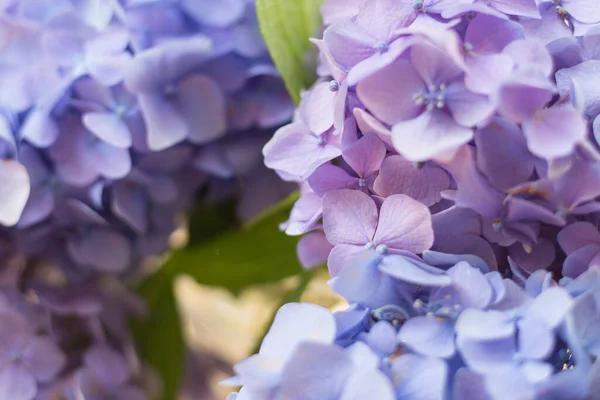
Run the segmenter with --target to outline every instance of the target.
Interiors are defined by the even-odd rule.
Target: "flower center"
[[[446,84],[442,84],[438,86],[431,85],[428,90],[414,95],[414,101],[416,105],[423,105],[427,107],[427,110],[431,111],[435,108],[441,109],[445,107],[445,97],[447,86]]]

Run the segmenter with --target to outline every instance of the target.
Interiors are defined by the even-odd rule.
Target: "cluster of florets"
[[[244,386],[236,399],[390,399],[415,400],[596,399],[600,389],[600,232],[600,77],[600,8],[588,0],[414,0],[327,1],[323,9],[326,26],[322,39],[314,40],[321,54],[320,80],[304,95],[294,122],[280,129],[263,150],[266,164],[286,180],[301,182],[302,194],[283,228],[289,235],[303,235],[297,253],[307,269],[327,260],[333,290],[350,302],[350,309],[334,314],[313,305],[288,305],[281,309],[259,353],[238,364],[232,383]]]
[[[70,399],[109,398],[137,399],[132,385],[138,385],[141,368],[125,325],[127,313],[143,311],[143,304],[126,292],[124,283],[137,279],[144,261],[167,250],[180,215],[188,210],[201,189],[205,199],[218,199],[241,191],[240,218],[250,218],[290,188],[276,183],[275,174],[263,166],[260,151],[276,127],[290,120],[294,108],[264,46],[257,24],[253,0],[185,0],[177,1],[113,0],[7,0],[0,7],[0,205],[0,282],[10,301],[0,308],[0,398],[16,400],[65,396]],[[274,182],[269,192],[251,190],[266,179]],[[25,315],[18,304],[37,310]]]

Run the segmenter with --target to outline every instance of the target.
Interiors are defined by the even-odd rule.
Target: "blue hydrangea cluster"
[[[145,399],[153,396],[142,367],[127,329],[127,315],[144,313],[144,304],[125,289],[143,274],[141,267],[150,256],[164,254],[181,215],[189,210],[201,190],[204,201],[226,198],[235,193],[241,196],[238,212],[241,218],[249,218],[291,190],[289,184],[278,184],[274,173],[263,167],[260,152],[275,128],[292,119],[293,105],[268,54],[257,25],[254,0],[6,0],[0,4],[0,318],[0,398],[15,400],[48,399]],[[270,191],[255,190],[268,184]]]
[[[322,8],[325,25],[322,38],[313,40],[320,52],[319,81],[303,95],[294,122],[278,130],[263,150],[266,164],[286,180],[300,183],[302,193],[283,229],[290,235],[303,235],[298,246],[299,257],[307,269],[326,261],[331,275],[330,287],[348,301],[349,309],[334,313],[311,304],[289,304],[280,310],[258,353],[238,364],[230,384],[244,387],[230,399],[359,400],[495,400],[600,399],[600,74],[600,6],[592,0],[328,0]]]

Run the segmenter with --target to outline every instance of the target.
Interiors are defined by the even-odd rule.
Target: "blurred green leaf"
[[[279,230],[279,224],[287,220],[292,206],[298,195],[293,194],[282,202],[270,209],[255,220],[239,229],[234,229],[196,245],[187,247],[175,253],[165,267],[177,273],[184,273],[191,276],[201,284],[224,287],[235,293],[247,286],[276,281],[289,276],[297,274],[302,271],[296,256],[296,247],[298,238],[288,236]]]
[[[276,281],[303,272],[296,255],[297,238],[287,236],[279,230],[279,224],[287,220],[293,204],[298,197],[297,192],[265,212],[256,219],[241,227],[235,227],[235,203],[224,203],[216,207],[205,207],[193,213],[190,219],[190,244],[185,248],[174,252],[159,271],[146,279],[137,292],[146,300],[150,314],[143,321],[133,321],[134,333],[142,358],[156,369],[163,379],[164,391],[162,400],[175,400],[183,374],[184,346],[180,318],[173,290],[174,278],[181,274],[188,274],[202,284],[224,287],[235,293],[251,285]]]
[[[185,348],[179,312],[173,290],[173,279],[167,274],[159,272],[153,278],[149,285],[145,285],[139,290],[140,294],[148,300],[150,315],[146,319],[133,321],[133,331],[139,351],[144,361],[151,365],[161,375],[163,387],[162,400],[176,400],[183,374],[184,362],[184,352]]]
[[[324,0],[257,0],[257,14],[261,31],[273,60],[281,75],[291,96],[296,104],[300,101],[300,90],[310,86],[314,80],[313,68],[307,66],[308,54],[312,45],[308,40],[316,34],[321,22],[320,7]]]

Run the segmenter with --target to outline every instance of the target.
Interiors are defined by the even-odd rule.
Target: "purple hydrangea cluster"
[[[300,183],[302,193],[283,229],[290,235],[302,235],[297,252],[306,269],[327,261],[333,290],[349,301],[349,309],[334,314],[313,304],[293,304],[282,307],[258,354],[236,365],[236,376],[227,382],[244,388],[231,399],[358,400],[368,399],[411,400],[600,399],[600,107],[600,6],[591,0],[328,0],[322,10],[326,26],[322,38],[313,41],[320,51],[319,81],[304,94],[293,123],[280,129],[263,149],[266,164],[286,180]]]
[[[15,400],[48,399],[146,399],[144,367],[137,358],[127,327],[127,315],[144,313],[144,305],[125,288],[138,279],[146,259],[168,250],[170,236],[179,224],[179,215],[188,211],[201,189],[204,201],[241,193],[240,218],[249,218],[290,190],[289,184],[279,184],[275,174],[263,166],[260,151],[275,128],[292,119],[293,105],[263,43],[256,20],[254,0],[6,0],[0,6],[0,223],[0,295],[7,298],[0,308],[0,398]],[[270,191],[254,190],[269,184]]]

